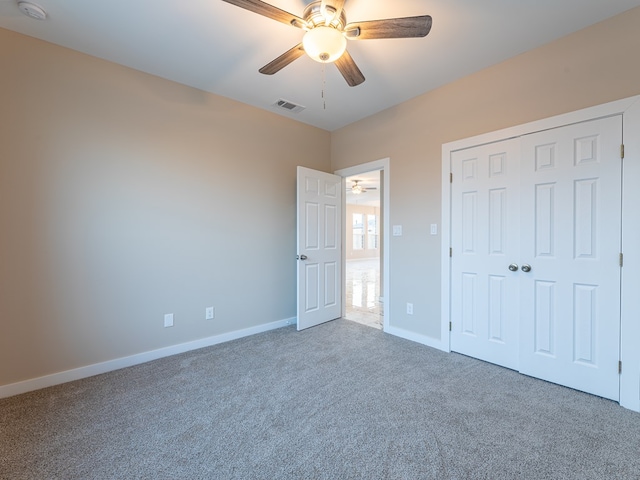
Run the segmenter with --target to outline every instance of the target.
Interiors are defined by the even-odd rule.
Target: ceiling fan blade
[[[275,59],[260,69],[259,68],[259,72],[266,75],[272,75],[276,73],[297,59],[305,53],[302,43],[300,43]]]
[[[335,63],[338,69],[347,82],[350,87],[359,85],[365,81],[365,78],[353,59],[346,50],[343,54]]]
[[[327,19],[326,25],[329,25],[333,19],[339,18],[341,14],[346,0],[322,0],[321,5],[321,10]]]
[[[398,38],[407,38],[424,37],[430,32],[432,24],[432,17],[428,15],[419,16],[369,21],[351,23],[345,26],[344,31],[348,39],[375,39]]]
[[[306,27],[306,23],[302,18],[280,9],[265,2],[258,0],[221,0],[225,2],[253,12],[280,22],[300,28]]]

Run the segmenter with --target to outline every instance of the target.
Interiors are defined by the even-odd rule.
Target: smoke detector
[[[47,14],[45,10],[39,6],[35,4],[28,2],[22,1],[18,1],[18,7],[22,13],[34,19],[39,20],[44,20],[47,18]]]

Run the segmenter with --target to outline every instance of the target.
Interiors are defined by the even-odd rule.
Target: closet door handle
[[[517,271],[519,267],[518,266],[517,264],[513,264],[513,263],[508,266],[509,270],[513,272]]]
[[[525,265],[522,265],[521,270],[526,273],[530,272],[532,268],[531,267],[531,266],[527,264],[523,264]]]

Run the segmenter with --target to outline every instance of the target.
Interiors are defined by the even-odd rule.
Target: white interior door
[[[616,116],[523,136],[521,177],[522,205],[522,262],[532,267],[529,272],[521,272],[521,326],[520,371],[526,374],[615,400],[619,400],[620,284],[621,218],[621,170],[622,116]]]
[[[297,245],[298,249],[297,276],[297,329],[301,330],[341,317],[342,268],[341,238],[342,218],[342,177],[298,166],[297,171]]]
[[[509,265],[519,261],[519,140],[514,139],[453,152],[451,169],[453,174],[451,226],[456,233],[452,236],[451,289],[451,350],[514,369],[518,369],[518,312],[518,289],[517,272],[509,270]]]
[[[522,373],[615,400],[619,399],[620,320],[621,170],[622,116],[616,116],[571,125],[452,153],[451,243],[453,250],[451,262],[451,350],[518,370]]]

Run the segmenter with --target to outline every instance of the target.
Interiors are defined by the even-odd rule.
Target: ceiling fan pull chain
[[[322,93],[323,105],[323,109],[326,110],[326,99],[325,94],[326,80],[325,65],[323,62],[322,67]]]

